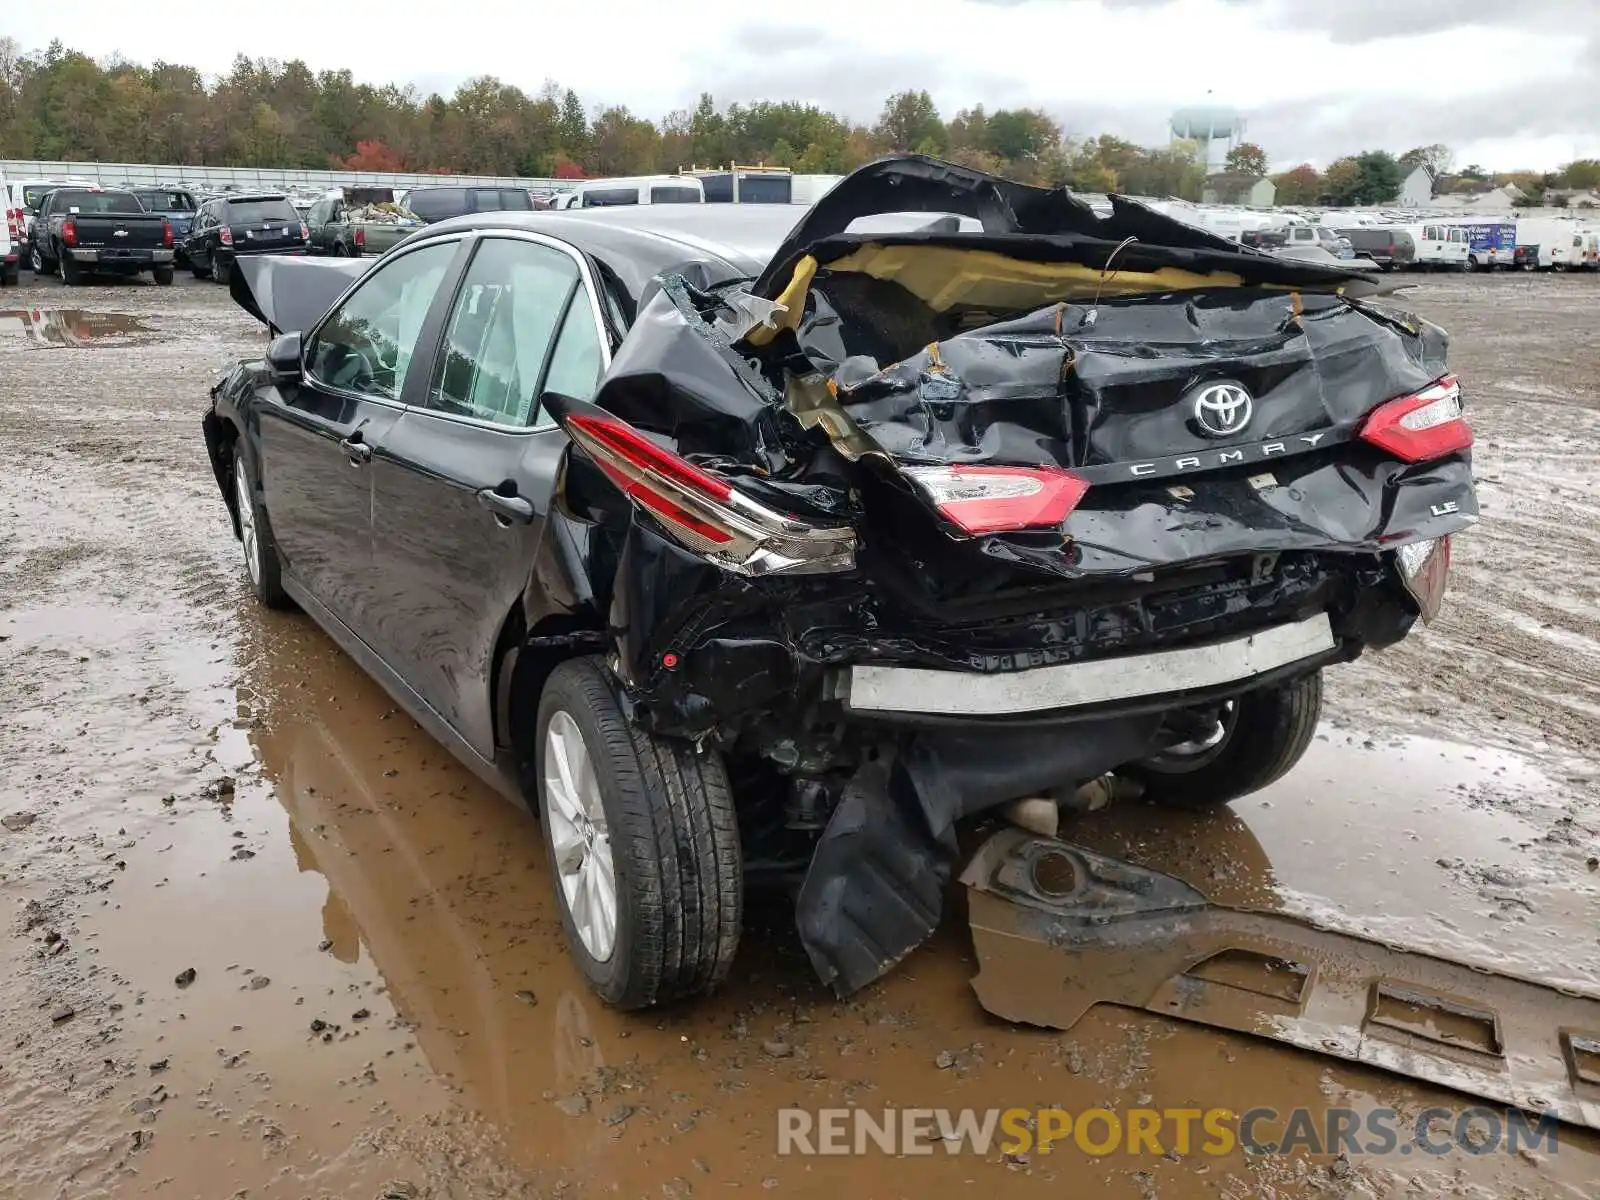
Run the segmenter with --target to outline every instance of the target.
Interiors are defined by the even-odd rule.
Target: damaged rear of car
[[[563,405],[564,423],[595,472],[573,468],[565,492],[574,511],[610,529],[620,546],[613,598],[614,669],[641,726],[719,749],[750,782],[741,812],[747,856],[801,873],[799,931],[821,976],[845,993],[877,977],[934,927],[961,818],[1016,798],[1064,792],[1112,768],[1139,776],[1153,797],[1196,807],[1224,803],[1287,772],[1308,745],[1320,710],[1320,669],[1394,643],[1438,608],[1453,535],[1475,517],[1467,428],[1441,330],[1356,295],[1372,289],[1353,275],[1257,256],[1121,200],[1105,222],[1066,194],[1023,187],[929,160],[897,159],[863,169],[820,202],[753,285],[703,291],[670,279],[637,320],[592,405]],[[859,218],[910,210],[977,217],[983,232],[850,233]]]
[[[1322,668],[1392,644],[1439,610],[1453,536],[1475,518],[1468,429],[1442,331],[1378,300],[1382,285],[1354,272],[1258,254],[1119,198],[1106,220],[1064,191],[1035,188],[909,155],[863,167],[807,212],[755,278],[690,262],[609,307],[614,339],[598,388],[581,398],[550,387],[536,399],[567,438],[524,602],[530,636],[509,655],[547,664],[532,702],[517,705],[516,666],[496,667],[518,773],[544,818],[571,951],[600,995],[630,1008],[714,987],[732,962],[747,881],[796,885],[798,933],[820,976],[843,995],[879,977],[933,931],[955,862],[957,822],[1022,797],[1063,796],[1110,770],[1139,778],[1152,798],[1203,809],[1265,786],[1296,763],[1317,726]],[[600,280],[626,275],[599,244],[585,252]],[[496,511],[525,520],[513,494],[495,496]]]

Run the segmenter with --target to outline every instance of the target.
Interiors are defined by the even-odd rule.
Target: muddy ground
[[[883,984],[838,1004],[815,981],[780,903],[757,903],[730,985],[708,1003],[626,1018],[593,1002],[566,961],[536,825],[462,771],[309,622],[255,607],[204,454],[198,424],[208,386],[228,360],[260,351],[264,335],[211,284],[65,288],[29,278],[0,294],[0,836],[0,1196],[388,1197],[814,1195],[926,1196],[1004,1187],[1007,1194],[1140,1196],[1580,1196],[1600,1194],[1600,1138],[1565,1129],[1557,1152],[1369,1158],[1050,1154],[778,1159],[775,1111],[782,1106],[1349,1107],[1466,1107],[1469,1098],[1246,1038],[1102,1005],[1067,1035],[1009,1026],[984,1015],[970,991],[974,950],[959,913]],[[1132,804],[1073,820],[1068,837],[1166,867],[1230,901],[1295,912],[1459,959],[1600,995],[1600,338],[1600,278],[1558,276],[1421,277],[1414,306],[1451,330],[1476,429],[1485,521],[1458,542],[1453,590],[1442,621],[1385,655],[1331,673],[1328,719],[1310,755],[1288,779],[1217,817],[1175,817]]]

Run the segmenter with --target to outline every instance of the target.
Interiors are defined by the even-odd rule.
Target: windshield
[[[286,199],[272,199],[268,200],[238,201],[230,202],[228,206],[228,220],[234,223],[256,223],[272,221],[281,221],[287,223],[298,223],[300,218]]]
[[[1340,236],[1334,231],[1330,229],[1319,227],[1317,233],[1320,240],[1327,241],[1338,241]]]
[[[95,192],[72,189],[59,189],[54,211],[59,212],[75,211],[82,214],[98,214],[102,213],[135,214],[145,211],[134,194],[123,192]]]
[[[142,190],[134,193],[147,209],[154,212],[193,212],[196,206],[192,197],[185,192],[160,190]]]

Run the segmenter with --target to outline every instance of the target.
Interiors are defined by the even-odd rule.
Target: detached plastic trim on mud
[[[972,983],[983,1008],[1004,1019],[1066,1031],[1100,1002],[1121,1005],[1254,1036],[1365,1065],[1600,1130],[1600,1078],[1594,1050],[1600,1043],[1600,999],[1309,925],[1296,917],[1223,908],[1180,879],[1073,845],[1007,829],[980,847],[961,879],[969,887],[969,915],[980,972]]]
[[[1334,650],[1336,643],[1327,613],[1320,613],[1302,622],[1276,626],[1251,635],[1206,645],[994,674],[863,665],[850,668],[846,706],[853,712],[888,712],[994,716],[1082,707],[1118,700],[1194,690],[1237,682]]]

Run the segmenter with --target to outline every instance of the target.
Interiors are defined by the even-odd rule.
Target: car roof
[[[695,260],[709,262],[723,277],[752,277],[759,274],[803,211],[787,206],[767,206],[768,212],[757,212],[759,206],[710,205],[665,205],[555,211],[500,211],[456,216],[429,226],[418,237],[468,229],[512,229],[543,233],[565,241],[604,264],[636,299],[656,274]]]

